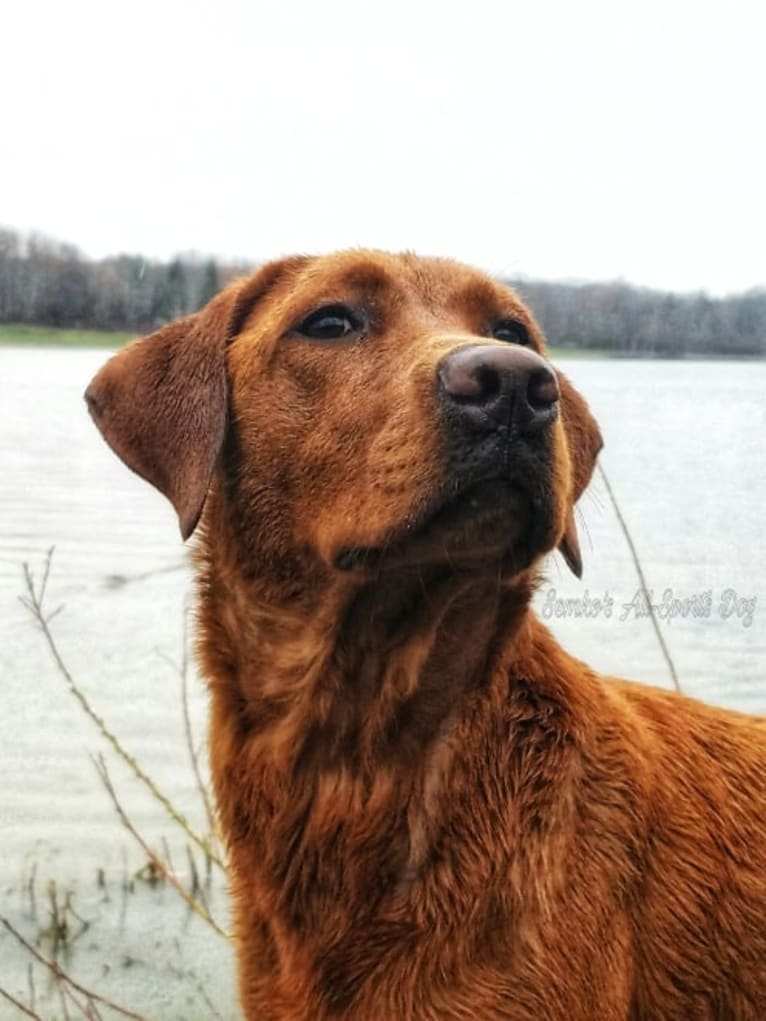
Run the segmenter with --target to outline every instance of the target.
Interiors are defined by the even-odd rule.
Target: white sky
[[[95,256],[126,250],[162,257],[189,250],[258,260],[290,252],[367,245],[452,255],[496,272],[547,278],[619,278],[659,287],[727,292],[766,283],[766,2],[637,0],[404,2],[262,0],[130,0],[27,0],[5,6],[0,52],[0,224],[47,232]]]

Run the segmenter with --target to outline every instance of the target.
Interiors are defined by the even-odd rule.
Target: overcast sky
[[[4,14],[0,86],[0,223],[70,240],[91,256],[130,250],[160,257],[187,250],[259,260],[288,252],[366,245],[452,255],[495,272],[546,278],[624,278],[643,285],[723,293],[766,283],[766,2],[644,1],[405,2],[178,0],[121,3],[85,0],[29,0],[9,6]]]

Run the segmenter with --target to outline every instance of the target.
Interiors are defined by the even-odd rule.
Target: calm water
[[[45,883],[51,878],[72,894],[92,925],[72,950],[71,970],[150,1018],[209,1018],[200,988],[213,995],[222,1017],[235,1017],[230,947],[178,907],[172,891],[140,890],[126,899],[122,882],[146,861],[116,819],[89,756],[108,749],[67,690],[20,600],[24,560],[39,574],[48,547],[55,546],[48,596],[50,609],[64,606],[52,626],[67,666],[106,720],[195,823],[203,826],[184,743],[177,673],[167,660],[179,661],[190,576],[172,512],[161,497],[123,468],[102,442],[83,408],[81,390],[106,356],[103,351],[0,350],[0,672],[5,739],[0,744],[0,822],[3,838],[0,866],[0,912],[32,937],[46,926]],[[602,425],[606,446],[602,460],[640,554],[655,603],[665,607],[664,633],[686,693],[752,712],[766,712],[766,545],[763,540],[763,509],[766,504],[766,364],[571,360],[564,368],[589,400]],[[634,568],[603,484],[598,480],[581,502],[581,534],[585,571],[582,584],[569,575],[560,557],[552,557],[538,604],[568,648],[600,669],[667,686],[670,678],[649,622],[640,612]],[[184,840],[124,771],[113,767],[122,802],[142,832],[157,844],[166,837],[176,862],[184,862]],[[29,1001],[25,958],[0,930],[0,985]],[[204,735],[205,695],[199,683],[192,683],[192,717],[200,741]],[[37,919],[24,891],[35,868]],[[227,923],[223,891],[217,889],[218,915]],[[577,600],[588,601],[590,616],[576,615]],[[106,889],[97,884],[98,869],[104,870]]]

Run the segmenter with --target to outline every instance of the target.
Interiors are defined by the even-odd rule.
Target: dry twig
[[[9,1002],[24,1014],[29,1017],[35,1019],[35,1021],[45,1021],[42,1017],[33,1010],[25,1005],[6,990],[0,986],[0,996]]]
[[[67,986],[69,991],[81,994],[94,1005],[98,1003],[134,1021],[148,1021],[143,1015],[122,1007],[105,997],[83,986],[75,980],[54,960],[47,958],[22,936],[14,926],[4,917],[0,917],[0,922],[6,929],[35,960],[46,968],[57,981]],[[11,998],[15,1005],[20,1006],[29,1016],[37,1018],[38,1016]],[[3,995],[10,999],[9,994],[2,990]]]
[[[166,865],[140,834],[127,815],[116,794],[103,756],[97,756],[93,760],[100,778],[113,803],[115,809],[122,823],[141,847],[153,867],[174,889],[191,909],[220,935],[226,939],[232,938],[218,924],[212,916],[205,903],[200,899],[191,895],[180,881],[174,871]]]
[[[218,832],[215,813],[213,809],[209,791],[201,773],[199,761],[199,752],[195,747],[189,707],[188,681],[189,667],[187,621],[189,612],[187,607],[184,612],[183,621],[182,650],[180,666],[163,653],[159,655],[178,673],[181,684],[181,701],[185,739],[192,769],[199,795],[205,811],[210,834],[217,838]]]
[[[599,462],[597,466],[629,548],[639,579],[643,592],[647,594],[646,604],[659,645],[669,669],[674,686],[677,692],[681,693],[681,685],[671,656],[658,622],[655,611],[648,596],[649,589],[635,546],[633,542],[626,522],[620,510],[618,503],[603,467]]]
[[[225,865],[210,843],[195,831],[184,816],[144,770],[136,759],[128,752],[92,706],[83,691],[79,688],[63,660],[49,627],[50,621],[61,611],[61,607],[46,615],[44,608],[45,593],[49,577],[53,552],[52,547],[47,554],[43,576],[39,589],[35,587],[34,577],[28,563],[23,564],[27,595],[20,599],[33,616],[43,634],[58,670],[71,692],[108,742],[129,767],[135,776],[146,786],[154,798],[159,802],[174,821],[203,852],[210,861],[225,871]]]

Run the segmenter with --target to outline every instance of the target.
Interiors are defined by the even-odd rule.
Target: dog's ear
[[[578,535],[574,517],[574,512],[571,506],[567,512],[564,533],[559,543],[558,548],[568,566],[579,580],[582,576],[583,567]]]
[[[201,311],[171,324],[145,338],[133,342],[113,356],[90,383],[85,396],[92,417],[112,449],[135,472],[160,490],[172,503],[178,515],[182,536],[187,539],[196,527],[225,432],[227,409],[227,389],[224,358],[235,296],[228,290],[217,297]]]
[[[582,574],[582,560],[574,515],[574,506],[591,479],[598,455],[604,444],[600,430],[588,407],[587,403],[562,373],[557,372],[561,396],[561,413],[568,446],[571,469],[571,501],[567,510],[564,532],[558,547],[569,567],[579,579]]]
[[[183,539],[189,538],[198,523],[225,434],[228,414],[226,362],[226,346],[239,332],[252,308],[286,275],[296,273],[308,262],[307,257],[300,256],[267,264],[251,277],[231,284],[200,311],[175,322],[119,351],[93,379],[85,394],[90,413],[112,449],[132,469],[168,497],[177,513]]]
[[[249,280],[233,283],[196,314],[190,315],[126,346],[111,358],[90,383],[85,396],[91,415],[110,446],[129,467],[163,493],[175,507],[184,540],[193,533],[201,514],[211,478],[224,438],[228,413],[225,356],[227,344],[237,334],[254,303],[275,281],[284,264],[270,264]]]

